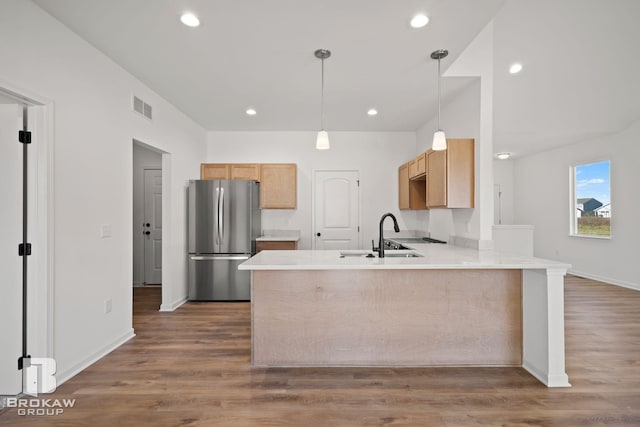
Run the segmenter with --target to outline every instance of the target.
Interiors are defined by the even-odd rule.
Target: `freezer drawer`
[[[189,255],[188,260],[189,288],[189,300],[202,301],[250,301],[250,271],[238,271],[238,265],[250,258],[250,254],[239,254],[237,255]]]

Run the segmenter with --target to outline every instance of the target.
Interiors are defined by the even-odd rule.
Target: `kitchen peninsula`
[[[570,387],[564,364],[564,277],[569,265],[558,262],[491,251],[480,251],[449,245],[417,244],[412,247],[415,257],[368,258],[351,251],[264,251],[240,265],[239,269],[251,271],[252,339],[252,365],[257,366],[383,366],[387,367],[446,366],[521,366],[549,387]]]

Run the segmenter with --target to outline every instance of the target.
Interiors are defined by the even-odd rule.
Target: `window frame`
[[[612,164],[611,159],[601,159],[599,160],[584,161],[580,163],[575,163],[571,164],[569,169],[570,193],[569,208],[570,212],[569,219],[569,237],[583,238],[601,240],[611,240],[613,237],[613,229],[611,220],[612,215],[609,216],[610,224],[609,235],[600,235],[578,234],[577,198],[577,176],[576,172],[578,167],[599,163],[608,162],[609,166],[608,174],[609,184],[609,203],[611,206],[613,202],[611,178]]]

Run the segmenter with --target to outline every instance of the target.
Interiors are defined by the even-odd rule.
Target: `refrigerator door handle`
[[[224,225],[224,188],[223,186],[220,190],[221,194],[220,199],[220,203],[219,224],[219,231],[220,241],[222,245],[224,242],[224,232],[225,234]]]
[[[216,202],[217,218],[218,220],[216,225],[216,229],[214,233],[214,237],[215,237],[214,241],[216,246],[220,245],[220,188],[216,186]]]
[[[196,261],[201,261],[224,260],[248,260],[250,257],[250,255],[240,255],[218,256],[195,256],[191,255],[189,259]]]

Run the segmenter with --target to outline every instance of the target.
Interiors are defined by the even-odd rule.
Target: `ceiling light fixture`
[[[509,71],[511,74],[515,74],[519,73],[522,69],[523,68],[521,64],[519,63],[515,63],[511,65]]]
[[[316,149],[321,150],[325,150],[330,148],[330,144],[328,134],[324,129],[324,60],[331,56],[331,51],[324,49],[319,49],[314,52],[314,54],[317,58],[321,59],[322,66],[321,79],[321,123],[320,130],[317,135],[316,144]]]
[[[511,155],[511,153],[507,152],[497,153],[496,157],[501,160],[504,160],[508,159]]]
[[[441,95],[440,84],[440,61],[448,55],[448,51],[443,49],[433,51],[430,55],[432,59],[436,59],[438,62],[438,104],[437,125],[437,129],[434,135],[432,143],[432,150],[437,151],[445,150],[447,148],[446,137],[444,131],[440,127],[440,99]]]
[[[254,116],[258,113],[257,112],[256,110],[252,108],[248,108],[246,111],[246,114],[250,116]]]
[[[370,116],[374,116],[378,114],[378,111],[376,109],[372,108],[368,110],[367,113]]]
[[[184,13],[180,18],[182,23],[187,26],[191,27],[195,27],[199,26],[200,22],[196,15],[195,15],[191,13]]]
[[[422,14],[417,14],[419,15],[416,15],[411,19],[410,24],[412,28],[421,28],[427,25],[429,21],[429,19],[426,15]]]

